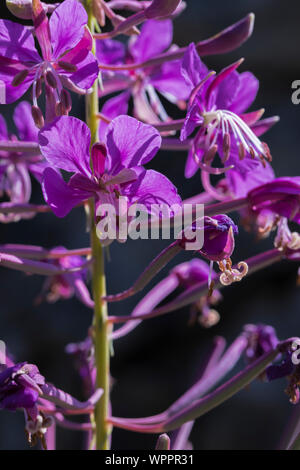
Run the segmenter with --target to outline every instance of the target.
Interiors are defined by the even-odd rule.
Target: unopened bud
[[[169,16],[175,12],[175,11],[181,3],[181,0],[153,0],[151,4],[145,11],[145,15],[147,19],[163,18]]]
[[[35,124],[40,130],[43,126],[44,128],[44,118],[41,111],[39,107],[35,106],[32,106],[31,109],[32,116]]]
[[[156,450],[170,450],[170,440],[169,436],[165,433],[166,434],[161,434],[158,439],[157,442],[155,449]]]

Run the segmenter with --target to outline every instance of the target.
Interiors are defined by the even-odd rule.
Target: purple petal
[[[194,89],[208,73],[208,70],[204,63],[201,60],[198,54],[194,43],[191,43],[187,49],[184,55],[182,62],[181,71],[182,75],[186,82],[189,87],[190,85],[190,90]]]
[[[220,84],[217,90],[216,105],[218,109],[232,109],[231,105],[234,102],[239,102],[238,99],[237,94],[240,87],[240,75],[238,72],[234,71],[228,75]]]
[[[123,168],[129,168],[145,164],[151,160],[155,155],[160,147],[161,143],[161,138],[159,132],[152,126],[144,124],[129,116],[119,116],[112,121],[109,125],[106,134],[106,143],[111,161],[110,169],[113,174],[117,173]]]
[[[173,102],[177,100],[187,100],[190,94],[190,87],[186,83],[182,76],[180,68],[180,61],[175,61],[173,62],[167,62],[161,66],[159,72],[158,72],[150,77],[150,81],[152,85],[170,101]]]
[[[128,104],[130,96],[130,92],[124,92],[106,101],[101,111],[104,115],[111,119],[113,119],[121,115],[126,115],[128,112]],[[105,138],[105,134],[108,124],[102,120],[100,120],[99,129],[99,137],[102,142]]]
[[[257,162],[257,168],[244,174],[241,173],[233,169],[226,172],[226,179],[228,183],[230,191],[238,198],[245,197],[250,190],[273,179],[275,175],[271,165],[267,164],[265,168],[260,162]]]
[[[76,0],[66,0],[52,13],[49,23],[51,38],[51,42],[53,50],[53,57],[57,59],[65,52],[73,48],[77,45],[84,35],[84,28],[87,23],[87,14],[83,6]]]
[[[98,63],[93,54],[89,52],[84,59],[84,60],[77,64],[77,71],[73,73],[60,73],[60,76],[65,76],[67,77],[80,88],[87,90],[87,89],[91,88],[98,76],[99,70]]]
[[[13,411],[19,408],[30,408],[34,406],[38,398],[38,392],[29,388],[25,388],[27,389],[22,389],[18,390],[14,393],[8,394],[0,401],[0,407]]]
[[[180,139],[181,141],[185,141],[191,133],[195,130],[196,126],[200,124],[203,119],[199,114],[199,108],[197,102],[194,102],[189,108],[187,113],[186,118],[182,127],[180,135]]]
[[[239,84],[238,89],[236,93],[235,98],[230,107],[230,110],[237,114],[241,114],[242,113],[249,108],[255,99],[259,88],[259,82],[253,74],[249,72],[244,72],[239,75]]]
[[[140,35],[135,38],[134,42],[130,43],[129,48],[131,54],[136,62],[143,62],[165,51],[171,44],[173,36],[173,28],[171,20],[160,20],[162,21],[149,20],[143,24]]]
[[[51,165],[69,172],[78,172],[88,176],[92,174],[89,163],[89,150],[91,137],[89,129],[86,124],[77,118],[66,116],[62,116],[44,128],[39,133],[39,144],[43,155]]]
[[[189,178],[193,177],[199,168],[193,157],[194,152],[193,149],[191,149],[188,154],[188,155],[185,167],[185,178]],[[197,156],[202,158],[204,151],[200,149],[197,153]]]
[[[9,104],[14,102],[24,95],[32,83],[34,79],[35,73],[34,71],[30,72],[23,82],[17,86],[11,86],[12,81],[16,75],[21,69],[11,65],[6,65],[6,60],[0,57],[0,104]]]
[[[17,23],[12,22],[8,20],[0,20],[0,56],[22,62],[30,62],[39,63],[41,59],[36,50],[33,36],[29,28],[26,27]]]
[[[182,202],[180,196],[178,195],[176,187],[170,182],[170,180],[160,173],[153,170],[143,170],[136,181],[128,185],[123,192],[124,195],[128,196],[130,204],[137,202],[140,204],[144,204],[150,212],[152,204],[166,204],[170,206],[177,204],[181,205]]]
[[[108,39],[104,40],[96,40],[96,56],[99,62],[103,64],[116,65],[124,63],[125,59],[125,45],[119,41]]]
[[[72,64],[76,64],[83,61],[86,57],[89,51],[91,51],[93,46],[93,38],[88,28],[86,27],[85,27],[83,36],[76,46],[70,50],[70,51],[63,55],[62,60],[64,62],[70,63]]]
[[[24,101],[18,104],[14,111],[13,118],[16,126],[18,130],[19,140],[36,142],[38,138],[38,130],[34,123],[31,112],[31,107],[29,103]]]
[[[82,201],[86,199],[86,194],[82,191],[71,188],[66,184],[62,178],[56,171],[51,168],[47,168],[44,173],[44,177],[42,185],[43,194],[46,202],[51,208],[57,217],[63,217],[67,215],[71,210],[75,206]]]

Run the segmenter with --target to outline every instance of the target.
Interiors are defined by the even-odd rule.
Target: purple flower
[[[262,356],[266,353],[276,348],[279,341],[277,337],[275,329],[271,326],[262,324],[256,325],[249,324],[244,326],[244,331],[248,341],[248,344],[245,353],[246,360],[250,363],[256,360]]]
[[[15,151],[8,151],[0,150],[0,196],[3,197],[13,203],[20,204],[26,203],[30,200],[31,192],[31,183],[29,173],[30,171],[37,177],[44,167],[41,156],[33,153],[14,150]],[[38,130],[35,125],[32,118],[29,103],[21,101],[15,109],[13,116],[16,128],[18,132],[18,136],[9,134],[4,119],[0,115],[0,142],[4,141],[15,145],[16,149],[23,144],[18,139],[18,138],[24,142],[37,142],[37,138]],[[5,222],[16,221],[20,219],[20,215],[0,215],[0,221]]]
[[[265,184],[259,186],[250,191],[247,196],[249,201],[248,220],[253,221],[258,228],[259,234],[264,237],[268,235],[272,230],[277,229],[277,234],[275,238],[275,246],[280,249],[300,250],[300,235],[296,232],[291,232],[288,225],[288,219],[299,224],[300,222],[300,177],[285,177],[275,179]]]
[[[248,197],[252,211],[258,213],[262,211],[268,211],[278,216],[281,216],[300,224],[300,177],[282,177],[260,186],[249,192]]]
[[[143,204],[150,213],[152,204],[181,204],[181,200],[174,185],[163,175],[153,170],[147,170],[142,166],[149,162],[155,155],[160,147],[161,139],[159,134],[153,127],[139,122],[135,119],[127,116],[120,116],[113,120],[107,129],[104,144],[95,144],[91,151],[93,171],[90,167],[90,129],[81,121],[72,117],[62,116],[42,130],[39,135],[39,141],[42,154],[53,167],[59,168],[73,174],[68,183],[64,181],[58,171],[48,167],[44,172],[43,187],[43,192],[46,201],[58,217],[63,217],[77,204],[91,197],[95,198],[96,210],[104,203],[108,203],[115,207],[116,214],[119,214],[119,196],[127,198],[128,206],[137,203]]]
[[[229,259],[233,252],[235,244],[234,235],[238,235],[238,228],[228,216],[224,215],[217,215],[212,218],[206,216],[204,219],[204,243],[202,249],[198,252],[211,261],[217,261],[221,262],[227,259]]]
[[[182,63],[182,74],[190,88],[190,95],[188,111],[185,122],[181,132],[181,140],[184,141],[195,129],[199,128],[189,155],[185,171],[187,178],[194,175],[199,166],[207,171],[215,172],[210,165],[217,152],[219,153],[223,164],[228,164],[227,168],[234,167],[237,172],[244,175],[250,171],[255,171],[260,164],[266,166],[265,160],[270,161],[271,157],[267,146],[259,140],[257,136],[264,132],[272,125],[273,121],[260,126],[258,121],[262,113],[259,111],[243,114],[249,107],[255,99],[259,85],[258,81],[251,72],[246,72],[239,74],[235,69],[240,65],[241,61],[235,63],[222,70],[218,75],[212,76],[199,57],[194,44],[192,43],[185,54]]]
[[[175,274],[179,281],[180,286],[187,290],[199,283],[207,282],[210,287],[217,276],[215,272],[205,261],[195,258],[188,262],[182,263],[173,268],[170,274]],[[218,303],[222,298],[220,291],[211,289],[213,291],[208,295],[201,296],[197,302],[191,306],[191,318],[190,323],[194,323],[197,318],[200,324],[205,327],[210,327],[215,325],[219,321],[220,317],[219,313],[215,309],[210,307]],[[199,318],[199,311],[201,315]]]
[[[158,66],[153,66],[146,69],[136,69],[129,71],[117,72],[113,75],[103,72],[104,95],[110,94],[115,91],[126,90],[117,97],[113,98],[104,104],[103,113],[112,118],[127,111],[129,98],[132,94],[134,105],[134,116],[144,121],[154,123],[159,121],[158,117],[164,121],[169,119],[158,95],[157,91],[172,103],[181,105],[189,97],[189,89],[180,73],[180,61],[171,61]],[[172,20],[165,20],[161,21],[149,20],[142,26],[140,35],[130,40],[127,48],[120,42],[113,40],[100,40],[96,42],[98,61],[104,64],[114,65],[136,63],[140,63],[150,59],[162,53],[171,46],[173,34]],[[106,126],[102,122],[101,126]]]
[[[37,108],[37,100],[41,92],[42,81],[45,82],[48,98],[52,100],[60,114],[70,110],[69,98],[63,87],[82,93],[91,87],[98,75],[98,66],[94,56],[90,51],[92,47],[92,38],[86,26],[87,22],[87,14],[83,6],[76,0],[65,0],[53,13],[49,21],[39,0],[33,0],[34,31],[41,50],[41,57],[35,46],[34,37],[30,28],[7,20],[0,20],[0,79],[5,83],[5,96],[4,103],[10,103],[15,101],[23,95],[33,83],[33,104]]]
[[[87,396],[89,396],[93,393],[95,389],[96,371],[94,363],[94,356],[93,341],[89,336],[87,339],[79,343],[72,343],[68,344],[66,348],[66,352],[74,357],[75,362],[84,386],[84,390]]]
[[[29,410],[35,406],[39,396],[42,392],[40,388],[45,383],[45,379],[39,372],[38,368],[34,365],[25,362],[14,365],[13,367],[0,366],[0,408],[2,408],[13,411],[22,408]]]
[[[300,367],[293,362],[293,353],[290,347],[286,347],[282,353],[280,361],[267,367],[266,372],[266,377],[268,381],[271,381],[286,377],[288,381],[288,384],[285,390],[285,392],[288,396],[291,403],[296,405],[299,401],[300,397]]]
[[[87,277],[87,269],[83,269],[82,271],[73,272],[64,274],[53,275],[46,279],[42,289],[42,293],[36,298],[36,303],[39,303],[45,299],[49,302],[53,303],[60,299],[69,299],[75,294],[82,302],[91,307],[92,300],[91,302],[85,282]],[[64,256],[54,260],[48,260],[49,263],[61,269],[67,269],[79,267],[86,263],[85,257],[73,255],[71,256]],[[65,247],[56,247],[54,251],[65,251]]]

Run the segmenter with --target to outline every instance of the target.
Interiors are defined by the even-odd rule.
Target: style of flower
[[[107,101],[101,112],[111,118],[127,112],[129,99],[133,97],[135,117],[143,121],[151,123],[159,122],[159,118],[166,122],[169,118],[158,95],[157,91],[169,101],[183,107],[189,95],[189,89],[180,72],[180,61],[176,60],[151,67],[118,72],[102,72],[103,87],[100,96],[104,96],[120,90],[124,90],[121,94]],[[96,41],[97,57],[100,63],[110,65],[115,65],[135,63],[142,63],[162,53],[167,49],[173,50],[177,46],[171,46],[173,34],[172,20],[149,20],[143,24],[140,35],[131,38],[127,47],[122,43],[111,39]],[[105,123],[101,123],[100,127],[105,127]]]
[[[69,113],[71,107],[70,98],[64,87],[79,93],[85,93],[92,86],[98,75],[98,63],[91,52],[92,46],[92,38],[87,28],[87,14],[83,6],[76,0],[66,0],[54,10],[49,21],[39,0],[33,0],[32,4],[34,25],[34,32],[41,50],[41,56],[35,46],[33,32],[31,28],[6,20],[0,20],[0,79],[5,87],[5,95],[1,103],[12,103],[22,96],[32,84],[33,104],[33,112],[36,123],[42,126],[43,122],[37,100],[42,90],[42,83],[45,82],[47,100],[53,109],[47,112],[52,116]]]
[[[255,171],[259,164],[266,166],[267,162],[271,161],[271,156],[267,145],[261,142],[257,136],[266,131],[275,122],[258,123],[263,111],[256,111],[244,114],[255,99],[259,85],[258,81],[251,72],[244,72],[240,74],[236,71],[241,62],[241,60],[227,67],[215,76],[209,71],[198,55],[193,42],[186,52],[182,62],[182,74],[190,88],[190,96],[188,110],[184,125],[181,131],[181,140],[185,141],[195,129],[199,127],[187,161],[185,173],[187,178],[193,176],[199,167],[209,172],[218,173],[233,168],[242,175],[251,171]],[[222,163],[228,166],[222,170],[212,168],[211,164],[217,152],[219,153]]]
[[[0,196],[12,203],[21,204],[26,203],[30,200],[31,192],[31,182],[29,173],[31,172],[37,179],[44,168],[41,155],[33,152],[26,152],[22,151],[22,142],[37,142],[37,138],[38,130],[34,123],[31,115],[30,104],[27,102],[22,102],[15,108],[13,119],[18,133],[18,137],[13,134],[9,134],[7,128],[5,121],[0,114],[0,142],[11,144],[14,146],[14,150],[0,150]],[[12,214],[6,215],[0,214],[0,222],[7,222],[17,221],[21,218],[20,214],[16,215]],[[30,217],[30,214],[22,214],[22,217]]]
[[[101,204],[111,204],[115,209],[116,214],[119,215],[119,196],[125,197],[129,207],[134,204],[143,204],[150,214],[152,204],[181,204],[181,200],[174,185],[163,175],[153,170],[147,170],[142,166],[149,162],[156,154],[160,146],[161,138],[158,132],[151,126],[139,122],[135,119],[127,116],[120,116],[113,120],[107,129],[104,144],[96,144],[92,147],[91,154],[92,170],[90,166],[90,129],[81,121],[72,117],[62,116],[39,132],[39,142],[42,154],[53,168],[46,168],[43,180],[43,192],[46,201],[58,217],[64,217],[73,207],[90,198],[95,199],[96,214],[101,215]],[[57,169],[61,169],[73,174],[67,184],[63,179]]]

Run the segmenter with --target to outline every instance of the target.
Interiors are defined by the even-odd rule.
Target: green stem
[[[92,287],[94,302],[93,334],[95,349],[95,363],[97,371],[96,382],[96,388],[103,388],[103,395],[99,401],[95,408],[96,440],[96,450],[108,450],[109,446],[111,427],[107,422],[109,413],[110,363],[110,346],[109,339],[111,327],[107,321],[107,304],[101,300],[106,294],[106,286],[103,249],[97,236],[94,215],[95,209],[93,200],[89,203],[91,226],[90,230],[91,236],[91,245],[93,261],[92,270]],[[98,110],[98,84],[96,80],[93,86],[93,92],[86,96],[86,120],[91,132],[91,145],[98,141],[98,122],[97,118]],[[94,33],[95,20],[92,9],[92,0],[86,0],[85,5],[88,15],[88,26],[92,34]],[[95,52],[95,47],[92,51]]]

